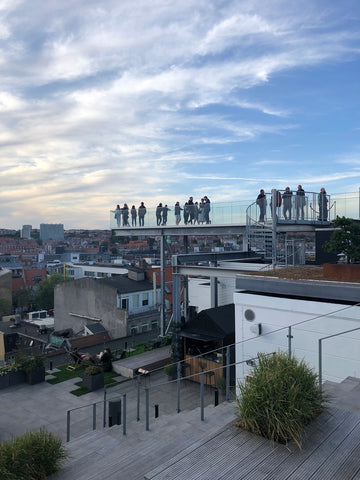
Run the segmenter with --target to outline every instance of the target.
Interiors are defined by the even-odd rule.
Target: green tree
[[[53,273],[48,277],[40,281],[35,292],[35,301],[39,308],[42,309],[49,310],[54,308],[54,292],[55,286],[66,281],[68,281],[71,279],[65,278],[60,274],[58,273]]]
[[[34,292],[32,288],[28,286],[20,290],[14,294],[14,300],[13,302],[15,307],[27,307],[31,304],[34,303]]]
[[[354,222],[351,218],[341,217],[338,216],[333,223],[336,229],[332,234],[328,242],[325,243],[324,248],[327,251],[331,253],[341,254],[342,253],[346,255],[347,259],[347,264],[360,259],[360,224]]]

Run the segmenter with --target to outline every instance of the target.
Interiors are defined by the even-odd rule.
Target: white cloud
[[[299,135],[312,113],[312,90],[308,89],[310,101],[306,105],[296,98],[323,67],[358,61],[359,51],[356,22],[359,13],[355,0],[347,1],[352,9],[336,5],[325,8],[321,0],[301,5],[294,1],[229,1],[219,6],[217,2],[198,0],[168,2],[161,0],[133,2],[129,0],[48,2],[0,1],[0,64],[2,71],[0,91],[0,144],[2,163],[0,178],[2,183],[0,219],[3,224],[18,224],[22,216],[33,223],[54,219],[83,226],[87,205],[93,212],[87,221],[108,224],[107,210],[120,200],[130,202],[146,198],[148,205],[167,198],[174,199],[183,195],[184,188],[194,192],[207,191],[216,198],[226,196],[217,186],[219,181],[232,192],[240,181],[243,196],[263,182],[286,184],[304,174],[299,163],[285,160],[282,152],[290,145],[300,145],[304,152],[309,139]],[[346,182],[359,176],[356,154],[348,158],[348,172],[339,172],[332,162],[320,171],[309,158],[312,171],[302,181],[308,184]],[[282,166],[281,179],[273,172]]]

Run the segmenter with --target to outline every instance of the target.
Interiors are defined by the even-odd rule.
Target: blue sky
[[[317,0],[301,2],[290,0],[215,1],[207,0],[112,0],[42,1],[0,0],[0,228],[20,228],[23,224],[64,223],[65,228],[109,228],[109,211],[118,203],[139,204],[143,199],[149,208],[162,201],[171,205],[178,201],[183,202],[191,195],[198,199],[207,194],[213,202],[254,199],[260,188],[295,188],[300,182],[307,191],[318,191],[324,185],[329,194],[358,191],[360,184],[360,81],[360,2],[356,0]]]

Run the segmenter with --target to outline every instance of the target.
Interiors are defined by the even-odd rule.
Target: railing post
[[[123,394],[123,435],[126,435],[126,394]]]
[[[93,430],[96,430],[96,403],[94,403],[93,406]]]
[[[146,407],[146,431],[149,431],[149,390],[147,386],[145,389]]]
[[[138,375],[137,378],[137,421],[140,421],[140,394],[141,382],[140,375]]]
[[[318,374],[319,378],[319,387],[321,391],[322,389],[322,339],[319,339],[318,342],[319,347],[318,350],[319,360],[318,358],[319,366],[319,370]]]
[[[177,362],[177,413],[180,413],[181,409],[180,408],[180,392],[181,384],[180,386],[181,378],[181,361]]]
[[[70,410],[68,410],[67,413],[67,428],[66,441],[69,442],[70,440]]]
[[[204,372],[201,372],[201,376],[200,391],[200,403],[201,417],[201,421],[204,421]]]
[[[106,407],[107,395],[106,386],[104,386],[104,392],[103,409],[103,426],[105,429],[106,425]]]
[[[230,400],[230,347],[229,344],[226,348],[226,393],[225,400],[228,401]]]
[[[293,339],[292,332],[292,328],[290,325],[288,328],[288,355],[291,360],[292,348],[292,337]]]

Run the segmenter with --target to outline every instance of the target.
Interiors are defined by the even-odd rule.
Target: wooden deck
[[[332,408],[320,416],[307,431],[302,451],[298,451],[293,444],[288,448],[282,445],[275,445],[266,439],[256,436],[230,425],[205,443],[196,443],[145,475],[145,480],[163,480],[167,479],[178,480],[212,479],[221,480],[229,479],[248,480],[360,480],[360,415]]]

